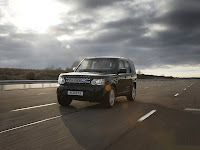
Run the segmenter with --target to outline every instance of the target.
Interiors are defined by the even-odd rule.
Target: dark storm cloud
[[[122,0],[80,0],[82,1],[78,0],[71,0],[67,1],[65,0],[60,0],[61,2],[66,3],[66,4],[70,2],[75,3],[80,7],[83,7],[84,9],[88,8],[86,9],[95,9],[101,7],[109,6],[113,4],[114,3],[122,1]],[[130,1],[128,0],[123,0],[125,1]]]
[[[171,2],[170,5],[171,6],[170,11],[161,15],[157,15],[160,13],[157,11],[151,12],[151,18],[149,13],[145,13],[141,16],[139,18],[135,18],[130,15],[123,19],[109,22],[103,25],[102,28],[107,32],[103,32],[92,41],[92,43],[96,43],[107,44],[107,51],[112,50],[114,53],[118,51],[112,47],[117,44],[122,50],[121,54],[126,56],[133,57],[137,55],[136,61],[138,65],[144,66],[161,65],[169,64],[173,65],[190,64],[200,64],[200,51],[199,47],[194,46],[199,46],[200,42],[200,14],[199,1],[184,1],[180,0],[175,2]],[[147,37],[143,36],[149,29],[145,25],[149,24],[158,24],[163,25],[168,28],[163,31],[156,31],[155,36],[151,36]],[[146,50],[141,50],[141,48],[145,48]],[[135,12],[133,7],[133,12]],[[143,62],[139,61],[142,60]]]
[[[115,2],[117,2],[117,0],[83,0],[85,1],[81,1],[82,5],[83,5],[88,8],[92,8],[93,9],[97,7],[101,7],[110,5]]]
[[[73,20],[74,19],[70,20],[67,16],[62,17],[62,19],[64,20],[62,21],[64,22],[56,26],[51,27],[51,30],[55,30],[56,31],[56,35],[66,35],[64,34],[72,35],[78,30],[82,30],[84,31],[86,29],[91,29],[91,27],[94,23],[95,25],[95,20],[90,18],[82,19],[81,19],[77,21]],[[63,21],[65,20],[66,20],[68,21]],[[74,28],[71,28],[72,27]]]
[[[176,0],[178,1],[174,2],[173,6],[171,11],[161,16],[153,18],[153,23],[163,24],[167,26],[169,29],[168,31],[160,32],[160,34],[158,35],[160,39],[170,46],[179,45],[199,45],[200,43],[200,28],[199,30],[200,22],[200,6],[199,4],[200,2],[196,0],[186,1],[180,0]]]
[[[69,0],[68,1],[58,0],[63,2],[63,5],[74,4],[74,9],[67,13],[63,13],[61,17],[62,21],[59,25],[52,26],[50,29],[50,34],[22,33],[16,32],[16,27],[12,26],[0,25],[0,35],[9,33],[9,36],[0,36],[0,46],[1,60],[6,58],[7,60],[12,59],[16,59],[16,66],[20,67],[24,66],[37,68],[38,66],[41,68],[50,65],[54,65],[60,67],[70,66],[75,61],[86,56],[112,55],[129,57],[134,60],[137,68],[164,67],[167,65],[196,65],[200,64],[200,27],[200,0],[194,0],[187,1],[183,0],[170,0],[166,1],[152,0],[147,1],[127,0],[122,1],[120,0]],[[59,41],[55,38],[65,35],[72,39],[66,39]],[[70,50],[65,48],[66,43],[72,46]],[[6,63],[1,63],[1,67],[3,65],[7,67]]]
[[[106,28],[112,28],[110,29],[114,28],[123,30],[127,30],[131,31],[135,29],[136,26],[137,28],[143,25],[144,23],[144,19],[142,18],[135,18],[127,17],[129,18],[125,18],[121,19],[122,20],[108,22],[108,23],[103,26]]]
[[[181,10],[180,8],[177,10],[173,10],[173,11],[168,13],[164,16],[162,16],[161,21],[161,22],[169,25],[173,27],[177,27],[178,30],[178,28],[185,29],[186,29],[190,31],[194,29],[195,28],[197,28],[200,24],[200,9],[194,10],[190,9],[192,10]]]
[[[121,20],[117,21],[112,21],[107,23],[102,27],[108,31],[106,32],[104,32],[97,37],[96,41],[104,43],[111,43],[118,42],[129,41],[136,38],[139,39],[140,36],[146,33],[148,29],[144,27],[144,20],[143,20],[140,18],[132,18],[128,17],[130,18],[125,18]]]
[[[31,33],[22,33],[18,34],[14,33],[16,34],[10,34],[9,36],[5,37],[0,37],[0,61],[1,67],[7,67],[28,68],[44,68],[52,66],[56,66],[63,67],[63,68],[70,67],[71,64],[66,58],[71,55],[66,51],[65,47],[62,47],[61,43],[55,39],[55,38],[50,35],[46,35]]]

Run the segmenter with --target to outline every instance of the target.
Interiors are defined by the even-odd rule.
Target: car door
[[[118,73],[118,82],[116,86],[117,86],[117,91],[118,95],[123,95],[124,94],[126,90],[125,85],[126,87],[126,82],[125,77],[126,73]],[[118,66],[118,71],[121,69],[125,69],[125,65],[123,60],[119,59]]]
[[[126,60],[124,60],[124,62],[126,70],[125,79],[124,84],[125,92],[129,92],[131,90],[133,82],[132,80],[132,76],[131,67],[128,61]]]

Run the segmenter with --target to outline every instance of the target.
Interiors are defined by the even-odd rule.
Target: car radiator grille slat
[[[65,76],[65,83],[68,84],[90,84],[90,78],[87,76],[76,76],[70,75],[72,76]]]

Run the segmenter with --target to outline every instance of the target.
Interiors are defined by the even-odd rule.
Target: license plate
[[[68,91],[68,95],[72,95],[83,96],[83,91]]]

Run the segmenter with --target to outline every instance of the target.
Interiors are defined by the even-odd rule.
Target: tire
[[[112,108],[114,105],[116,98],[115,90],[112,86],[110,90],[106,95],[104,101],[104,107],[107,108]]]
[[[70,99],[61,95],[57,95],[58,103],[62,106],[67,106],[71,104],[72,100],[73,99]]]
[[[134,85],[133,85],[131,90],[129,94],[127,96],[127,100],[130,101],[134,101],[136,97],[136,90]]]

